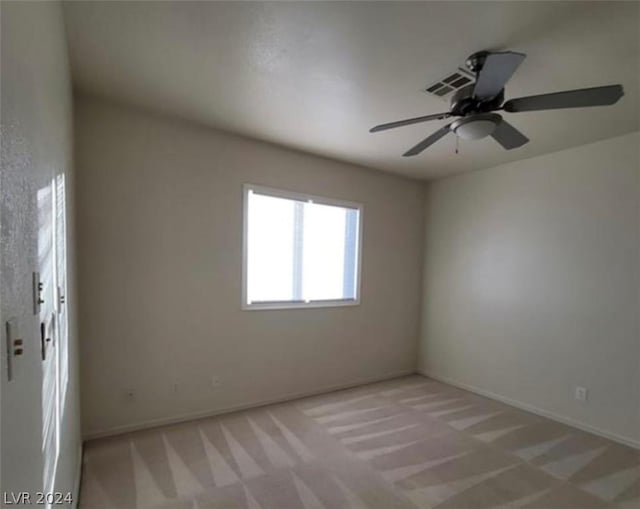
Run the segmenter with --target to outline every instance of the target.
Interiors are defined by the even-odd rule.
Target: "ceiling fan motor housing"
[[[452,115],[457,116],[463,116],[476,113],[484,113],[499,109],[504,99],[504,88],[494,97],[487,101],[480,101],[473,95],[474,85],[470,85],[461,89],[454,94],[451,99],[450,110]]]

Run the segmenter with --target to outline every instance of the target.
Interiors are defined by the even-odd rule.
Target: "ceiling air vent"
[[[444,101],[448,102],[452,94],[461,88],[474,83],[475,82],[475,78],[473,74],[459,67],[455,72],[450,73],[443,78],[437,81],[432,83],[425,88],[424,92],[437,97]]]

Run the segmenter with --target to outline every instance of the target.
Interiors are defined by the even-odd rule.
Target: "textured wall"
[[[426,238],[421,366],[427,372],[524,404],[640,444],[640,170],[640,133],[633,134],[432,183],[427,192]],[[576,385],[590,390],[586,405],[573,399]]]
[[[90,434],[246,405],[414,370],[419,323],[423,221],[423,184],[261,143],[82,96],[76,102],[77,169],[82,349],[83,413],[85,433]],[[242,186],[246,182],[363,203],[362,293],[360,306],[316,309],[241,311],[242,235]],[[214,375],[222,384],[212,387]]]
[[[51,272],[51,252],[47,250],[53,232],[42,226],[51,223],[51,209],[38,208],[38,194],[46,196],[54,179],[66,179],[67,213],[68,279],[67,308],[69,319],[69,348],[61,362],[70,368],[61,429],[61,440],[55,489],[65,493],[72,490],[77,472],[80,443],[79,396],[77,375],[73,244],[72,169],[72,137],[71,90],[61,9],[57,2],[2,2],[1,12],[2,56],[1,128],[2,146],[0,249],[0,308],[2,344],[2,437],[1,470],[3,490],[36,492],[43,490],[42,425],[42,362],[40,356],[39,318],[33,314],[32,273],[44,264],[43,279],[49,279]],[[15,318],[24,344],[24,355],[14,363],[14,380],[7,384],[5,338],[5,320]],[[46,287],[45,297],[49,306],[53,298],[52,287]]]

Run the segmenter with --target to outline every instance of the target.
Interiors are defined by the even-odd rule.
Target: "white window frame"
[[[242,272],[242,298],[241,309],[245,311],[322,308],[356,306],[360,304],[363,230],[363,204],[349,201],[334,199],[247,183],[243,185],[243,249]],[[321,300],[300,302],[296,301],[278,301],[253,303],[249,304],[247,300],[248,269],[248,198],[250,190],[261,194],[304,202],[336,206],[358,210],[358,234],[355,272],[356,276],[355,286],[356,298],[352,299]]]

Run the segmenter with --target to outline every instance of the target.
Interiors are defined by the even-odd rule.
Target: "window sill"
[[[282,310],[295,309],[326,308],[353,306],[358,306],[361,302],[357,299],[341,299],[339,300],[313,301],[311,302],[264,302],[248,304],[242,304],[242,310],[245,311]]]

